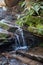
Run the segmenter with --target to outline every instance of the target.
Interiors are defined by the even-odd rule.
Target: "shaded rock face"
[[[0,7],[0,20],[5,18],[6,16],[6,11],[2,8],[4,7]]]
[[[4,40],[2,45],[0,45],[0,53],[8,51],[9,53],[9,51],[13,51],[15,48],[16,47],[13,48],[14,45],[15,47],[15,41],[14,40],[16,39],[12,38],[11,39],[7,39],[7,40],[8,41]]]
[[[29,46],[33,47],[38,46],[38,43],[40,42],[38,37],[33,35],[33,34],[28,31],[25,31],[24,29],[24,36],[28,47]]]
[[[12,32],[13,32],[13,33],[19,28],[15,27],[12,27],[7,31]]]

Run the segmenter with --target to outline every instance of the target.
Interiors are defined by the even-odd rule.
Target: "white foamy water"
[[[18,47],[14,50],[27,50],[28,49],[27,46],[22,46],[24,47]]]

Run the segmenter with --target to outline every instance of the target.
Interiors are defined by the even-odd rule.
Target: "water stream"
[[[14,50],[18,50],[18,49],[27,49],[26,42],[25,42],[25,38],[24,38],[23,30],[18,26],[15,25],[18,28],[14,33],[15,39],[14,39],[15,43],[12,43],[12,47]],[[12,19],[12,16],[6,15],[5,12],[7,11],[7,8],[4,7],[0,7],[0,11],[1,11],[1,13],[0,13],[2,16],[1,16],[0,23],[5,24],[5,25],[8,25],[8,26],[13,27],[14,25],[11,24],[11,21],[8,19],[9,18]],[[2,34],[2,31],[4,29],[0,28],[0,30]],[[3,18],[3,16],[5,15],[6,17]],[[8,18],[7,18],[7,16],[9,16]],[[4,12],[3,14],[2,12]],[[7,18],[7,21],[6,18]],[[9,12],[8,12],[9,13]],[[3,15],[4,14],[4,15]]]
[[[15,42],[12,42],[12,40],[11,40],[11,44],[7,43],[8,45],[5,44],[4,43],[3,44],[2,43],[0,43],[1,45],[0,45],[0,53],[2,53],[2,52],[7,52],[7,51],[14,51],[14,50],[16,51],[16,50],[19,50],[19,49],[27,49],[26,42],[25,42],[24,35],[23,35],[23,30],[20,27],[17,27],[18,29],[14,32],[14,40],[13,41],[15,41]],[[11,58],[11,59],[7,59],[6,57],[0,56],[0,65],[28,65],[21,62],[21,61],[14,59]],[[8,24],[9,23],[9,19],[8,18],[11,18],[9,17],[7,18],[7,21],[6,18],[7,16],[9,16],[9,15],[6,15],[5,11],[6,12],[6,9],[4,7],[0,7],[0,20],[1,22],[0,23],[3,23],[12,27],[10,24]],[[0,33],[7,33],[7,31],[5,30],[2,27],[0,27]],[[4,44],[4,45],[3,44]]]
[[[16,46],[15,50],[23,49],[27,49],[27,48],[24,36],[23,31],[19,26],[18,28],[15,32],[14,35],[15,33],[15,46]]]

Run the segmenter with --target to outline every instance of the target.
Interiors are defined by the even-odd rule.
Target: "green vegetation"
[[[39,46],[42,47],[43,47],[43,43],[39,43]]]
[[[9,28],[9,26],[5,24],[0,22],[0,27],[4,30],[8,30]],[[0,33],[0,39],[7,39],[5,38],[9,35],[7,34],[3,32],[4,33]]]
[[[43,35],[43,17],[40,17],[36,16],[38,17],[34,16],[26,15],[28,16],[24,16],[24,17],[19,19],[16,23],[17,24],[22,27],[26,25],[27,25],[27,31],[28,29],[31,33],[32,32]]]
[[[25,10],[28,10],[28,14],[30,15],[34,15],[37,14],[38,15],[43,14],[43,2],[30,2],[28,3],[27,4],[27,9],[26,7],[26,3],[25,6]]]
[[[28,7],[26,11],[25,10],[25,15],[21,17],[23,18],[20,17],[17,21],[16,24],[20,26],[20,27],[24,27],[24,30],[26,26],[27,27],[26,30],[27,30],[34,33],[38,34],[43,35],[43,3],[41,2],[35,2],[37,3],[32,2],[30,3],[32,6],[29,11]]]
[[[0,39],[7,39],[5,38],[9,35],[2,33],[0,33]]]
[[[9,28],[9,26],[3,23],[0,23],[0,27],[6,30],[10,29]]]

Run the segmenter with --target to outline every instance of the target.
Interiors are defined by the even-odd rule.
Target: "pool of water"
[[[28,65],[26,64],[25,64],[20,61],[13,58],[9,58],[9,59],[3,56],[0,56],[0,65]]]

